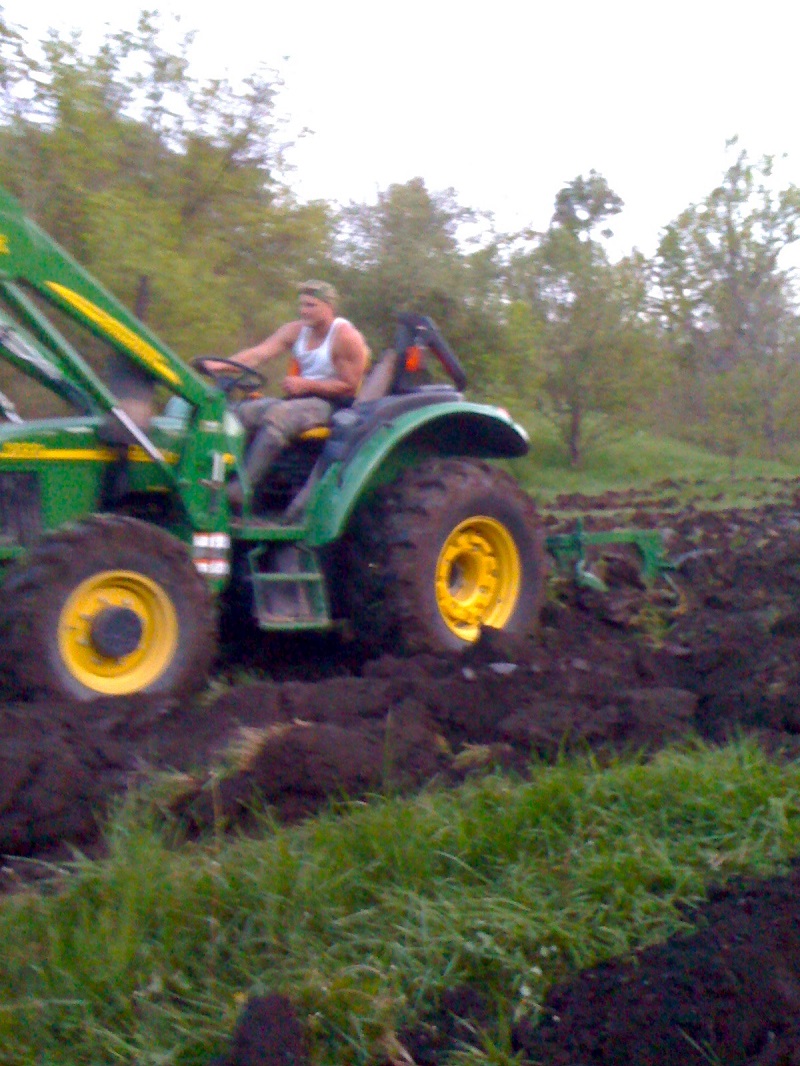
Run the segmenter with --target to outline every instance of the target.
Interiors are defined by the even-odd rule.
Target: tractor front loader
[[[248,441],[231,400],[260,383],[249,368],[198,359],[188,366],[23,213],[16,199],[0,189],[0,667],[21,693],[47,692],[82,699],[142,692],[186,696],[203,685],[216,653],[219,610],[232,610],[262,630],[324,630],[345,620],[366,643],[408,650],[458,650],[476,639],[484,625],[524,633],[536,622],[544,593],[547,551],[572,564],[581,579],[582,542],[574,538],[545,540],[532,502],[510,476],[486,460],[524,456],[528,437],[504,410],[464,399],[464,372],[429,318],[400,315],[395,347],[376,363],[352,406],[336,412],[330,425],[311,431],[279,459],[264,486],[248,486],[243,462]],[[235,475],[247,489],[242,515],[231,514],[224,486]],[[439,363],[446,371],[444,383],[427,371]]]

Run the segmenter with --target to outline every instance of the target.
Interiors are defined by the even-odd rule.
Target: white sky
[[[105,26],[131,29],[142,6],[157,7],[163,16],[181,15],[181,31],[196,30],[195,67],[197,74],[243,76],[264,63],[278,70],[285,83],[278,105],[296,130],[308,126],[314,133],[300,140],[290,157],[296,168],[292,184],[301,198],[370,201],[389,184],[421,176],[432,191],[454,186],[461,204],[494,212],[498,229],[545,228],[558,190],[576,176],[596,168],[627,205],[613,224],[619,253],[635,246],[652,255],[660,229],[689,204],[707,196],[727,166],[724,141],[736,133],[751,156],[789,154],[779,173],[781,184],[800,183],[800,108],[796,56],[800,32],[800,7],[795,0],[658,0],[546,0],[410,0],[390,5],[351,0],[284,0],[259,5],[251,0],[165,0],[161,4],[119,0],[104,6],[93,0],[0,0],[8,20],[40,37],[48,27],[81,28],[88,45],[97,41]]]

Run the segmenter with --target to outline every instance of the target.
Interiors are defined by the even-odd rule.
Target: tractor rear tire
[[[477,641],[483,626],[521,635],[531,632],[538,620],[545,590],[546,571],[544,537],[533,502],[508,474],[483,462],[454,459],[438,459],[405,471],[396,482],[381,491],[356,516],[349,542],[346,565],[350,571],[348,610],[357,635],[370,646],[384,650],[398,647],[408,653],[458,651]]]
[[[58,695],[81,700],[141,693],[183,698],[204,686],[217,646],[215,604],[184,543],[160,528],[132,518],[114,515],[94,515],[78,524],[55,531],[42,539],[7,578],[0,593],[0,637],[4,670],[22,693]]]

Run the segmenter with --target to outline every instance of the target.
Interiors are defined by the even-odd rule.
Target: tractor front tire
[[[3,665],[18,689],[27,694],[53,694],[82,700],[139,693],[183,698],[203,686],[216,652],[216,621],[214,600],[183,542],[161,529],[136,519],[113,515],[95,515],[76,525],[60,529],[44,537],[7,578],[0,593],[0,636],[3,646]]]
[[[478,639],[483,626],[521,635],[530,632],[538,620],[545,589],[546,569],[543,534],[533,502],[508,474],[483,462],[454,459],[438,459],[405,471],[397,481],[379,493],[356,517],[349,552],[351,616],[357,633],[366,643],[384,648],[400,647],[407,653],[463,650]]]

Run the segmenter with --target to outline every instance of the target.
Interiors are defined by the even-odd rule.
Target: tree
[[[479,380],[490,373],[494,354],[502,344],[496,247],[489,243],[471,252],[461,238],[462,228],[478,220],[474,211],[459,204],[453,189],[431,193],[420,177],[401,184],[394,184],[378,194],[376,204],[351,204],[340,213],[336,250],[342,290],[347,294],[346,306],[374,347],[392,343],[395,314],[400,311],[416,311],[433,317],[473,377]]]
[[[268,333],[295,305],[294,283],[318,266],[328,252],[332,216],[326,204],[298,205],[286,184],[275,104],[281,81],[271,72],[259,72],[235,84],[225,80],[197,81],[189,67],[190,35],[174,50],[164,49],[157,17],[144,13],[135,30],[110,33],[93,55],[84,54],[79,35],[65,40],[52,33],[38,51],[27,49],[14,30],[0,22],[0,77],[4,95],[0,112],[0,181],[20,198],[28,213],[125,302],[132,306],[145,276],[150,294],[149,321],[178,351],[224,354]]]
[[[536,324],[537,350],[531,354],[541,380],[540,408],[556,423],[574,466],[580,464],[589,423],[597,424],[631,410],[644,386],[643,371],[652,355],[653,342],[643,314],[646,287],[644,262],[638,254],[613,266],[599,238],[611,234],[606,228],[596,236],[597,230],[622,209],[622,202],[597,172],[591,171],[588,177],[578,177],[558,192],[551,224],[544,234],[530,234],[510,256],[507,290],[512,301],[527,306]]]
[[[774,453],[781,436],[781,399],[788,389],[794,396],[798,389],[797,311],[790,271],[781,266],[781,252],[800,237],[800,189],[793,185],[781,190],[773,189],[773,156],[753,163],[744,150],[739,150],[718,187],[701,203],[689,207],[665,229],[656,257],[657,311],[671,349],[684,372],[683,408],[694,411],[705,443],[714,443],[720,423],[727,418],[734,423],[725,429],[726,449],[730,453],[733,426],[738,426],[739,448],[758,433]],[[743,380],[757,397],[759,417],[754,421],[750,403],[742,405]],[[727,390],[732,400],[726,414],[724,399]],[[728,146],[736,148],[736,138]]]

